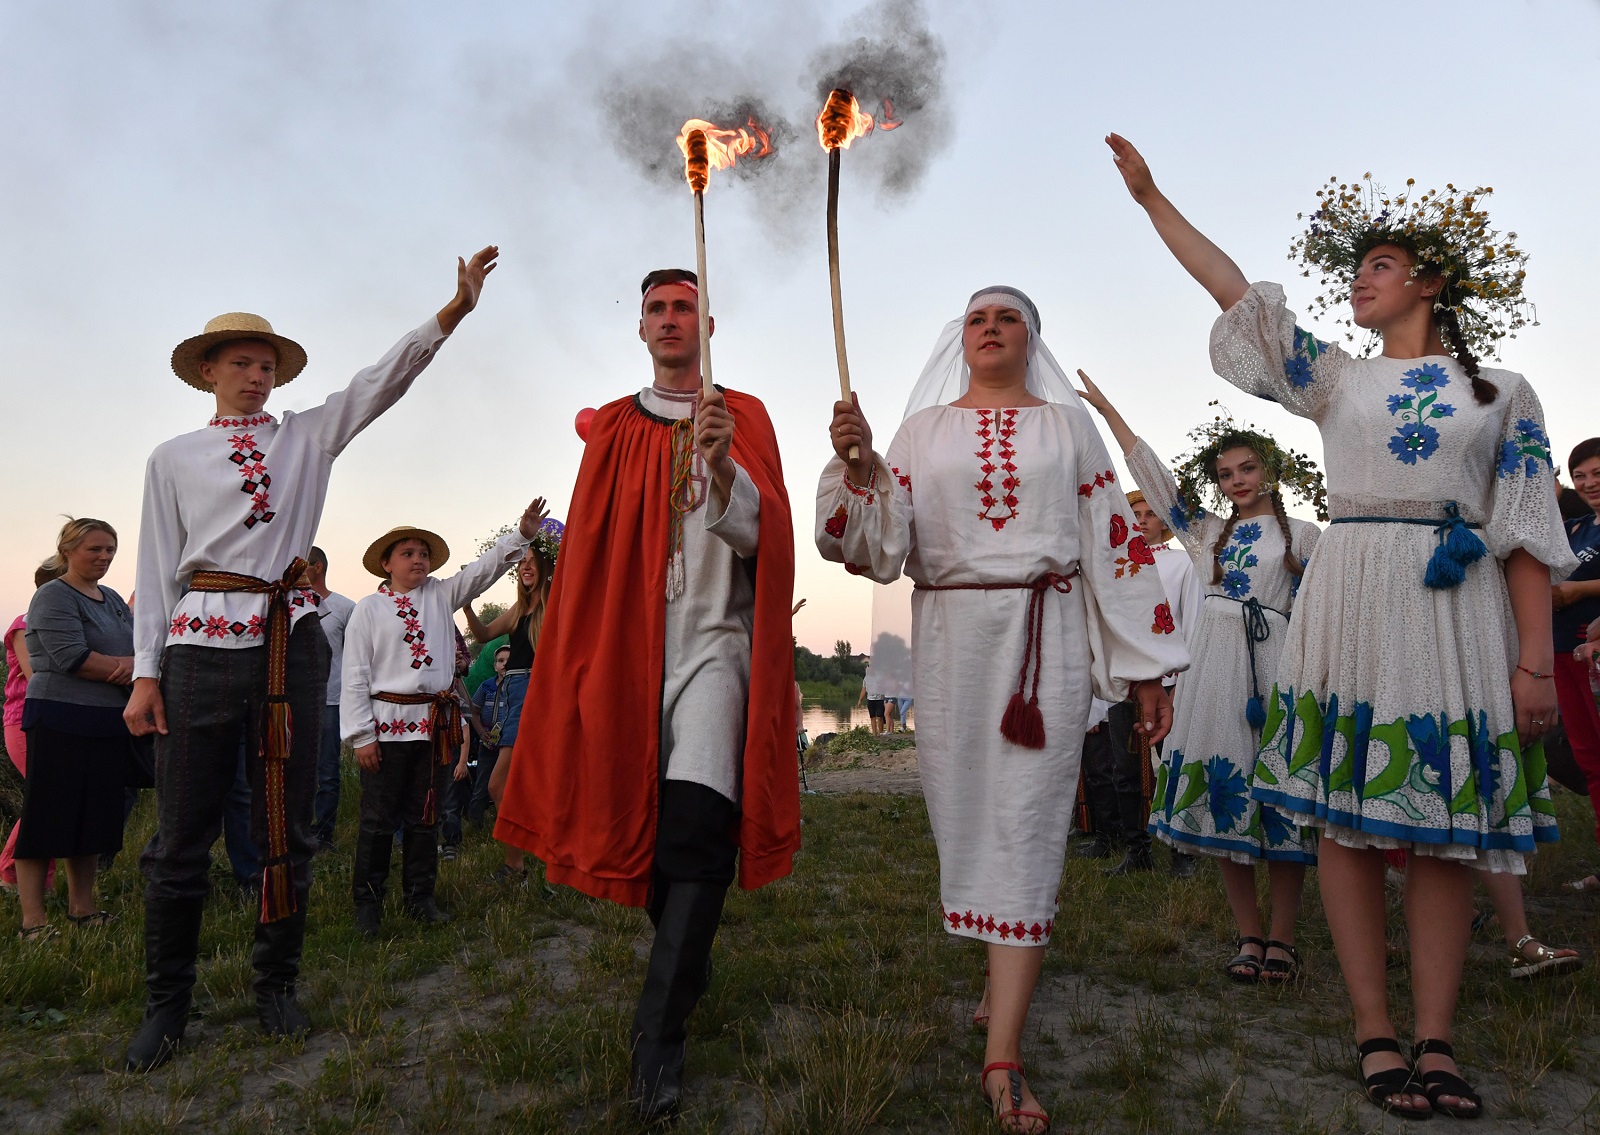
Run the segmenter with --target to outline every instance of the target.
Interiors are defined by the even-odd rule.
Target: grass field
[[[451,925],[424,930],[392,911],[375,945],[352,932],[347,853],[319,857],[301,996],[317,1029],[305,1043],[268,1042],[255,1031],[247,941],[253,916],[221,881],[206,916],[192,1044],[177,1062],[145,1078],[116,1071],[142,1009],[141,903],[134,851],[151,826],[147,799],[101,895],[119,922],[40,943],[18,943],[14,901],[0,924],[0,1132],[544,1132],[637,1130],[623,1105],[627,1027],[649,940],[644,916],[540,883],[500,890],[488,880],[497,850],[482,834],[470,834],[463,859],[441,865],[441,901],[458,915]],[[684,1133],[984,1132],[992,1129],[975,1089],[983,1038],[966,1023],[983,983],[979,947],[943,934],[938,917],[936,859],[923,805],[917,796],[806,796],[805,849],[790,880],[730,899],[710,991],[692,1021]],[[1210,868],[1185,884],[1160,874],[1107,880],[1100,864],[1068,860],[1060,921],[1026,1043],[1032,1081],[1061,1132],[1354,1132],[1384,1128],[1379,1113],[1359,1103],[1351,1073],[1347,1016],[1312,876],[1301,940],[1309,975],[1298,990],[1233,987],[1218,972],[1231,936],[1219,880]],[[1600,979],[1593,964],[1573,978],[1520,987],[1504,979],[1498,934],[1475,943],[1459,1022],[1458,1051],[1488,1100],[1489,1116],[1473,1131],[1600,1131]],[[1595,860],[1586,801],[1563,793],[1557,807],[1572,841],[1540,854],[1530,886],[1534,928],[1548,940],[1595,950],[1600,902],[1564,894],[1558,884]],[[348,841],[355,794],[348,785],[340,835]]]

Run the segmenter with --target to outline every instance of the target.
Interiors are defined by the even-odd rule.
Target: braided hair
[[[1285,544],[1284,557],[1284,566],[1291,576],[1298,577],[1303,574],[1304,567],[1299,558],[1294,552],[1292,545],[1292,534],[1280,491],[1274,490],[1271,494],[1274,513]]]
[[[1497,396],[1499,388],[1493,383],[1479,375],[1479,361],[1469,347],[1461,326],[1458,314],[1454,308],[1442,307],[1435,313],[1435,322],[1445,343],[1458,363],[1469,377],[1475,399],[1481,404],[1491,404]]]
[[[1240,517],[1238,507],[1235,503],[1222,531],[1212,547],[1213,573],[1210,581],[1213,585],[1221,583],[1223,573],[1222,568],[1222,556],[1231,535]]]

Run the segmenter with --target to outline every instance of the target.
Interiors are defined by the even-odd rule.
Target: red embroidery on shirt
[[[912,483],[910,477],[902,472],[896,467],[891,467],[891,471],[899,483],[909,495],[912,491]]]
[[[865,499],[865,504],[870,505],[874,503],[876,486],[876,467],[874,467],[867,486],[863,488],[855,485],[847,475],[843,479],[845,486],[852,494]]]
[[[376,731],[380,734],[419,734],[425,736],[431,736],[431,718],[425,718],[420,721],[413,721],[395,720],[383,722],[376,722]]]
[[[265,455],[256,447],[254,434],[238,432],[228,439],[234,451],[228,459],[238,467],[240,475],[244,480],[240,490],[250,495],[250,512],[243,522],[247,530],[259,523],[270,523],[276,514],[271,510],[269,492],[271,478],[264,463]],[[255,419],[245,419],[239,421],[262,424]]]
[[[1125,574],[1130,576],[1138,574],[1142,567],[1155,564],[1154,557],[1143,536],[1139,535],[1132,538],[1128,543],[1126,556],[1117,557],[1116,561],[1117,567],[1113,575],[1119,579]]]
[[[1041,944],[1049,940],[1053,932],[1053,919],[1046,920],[1043,924],[1036,922],[1028,924],[1021,920],[1013,922],[996,920],[993,915],[976,914],[970,910],[961,913],[943,907],[945,920],[952,930],[966,929],[997,936],[1003,941],[1022,941],[1026,938],[1034,944]]]
[[[247,417],[229,417],[214,416],[208,423],[208,427],[236,429],[251,428],[269,424],[276,424],[276,420],[271,414],[262,413]]]
[[[1102,473],[1096,473],[1091,482],[1081,483],[1077,490],[1079,495],[1086,498],[1090,497],[1095,490],[1115,482],[1115,476],[1113,470],[1107,470]]]
[[[1128,538],[1129,528],[1123,517],[1117,513],[1112,513],[1110,520],[1110,543],[1113,548],[1120,547]]]
[[[1018,515],[1016,490],[1020,485],[1020,479],[1016,476],[1015,451],[1012,440],[1015,434],[1015,409],[1003,409],[995,418],[992,410],[982,409],[978,411],[979,427],[976,433],[983,445],[975,454],[979,457],[982,479],[973,486],[979,491],[983,509],[977,516],[990,521],[995,531],[1001,530],[1006,522]],[[993,474],[1001,472],[998,497]],[[998,435],[998,454],[994,453]]]
[[[260,615],[252,615],[243,632],[252,638],[258,638],[265,634],[266,626],[266,619]]]
[[[189,618],[185,613],[180,613],[173,618],[169,631],[170,635],[181,637],[190,629],[189,624]]]
[[[408,644],[411,656],[411,668],[416,669],[431,665],[433,661],[429,652],[416,608],[409,596],[394,593],[387,582],[379,584],[378,591],[392,597],[397,617],[402,619],[404,626],[403,641]]]
[[[836,539],[842,540],[846,527],[848,514],[844,507],[840,506],[832,517],[825,522],[824,526],[826,533]]]
[[[203,625],[204,634],[208,639],[225,637],[229,630],[227,620],[222,616],[211,616],[206,619]]]
[[[1172,634],[1176,629],[1169,604],[1164,602],[1154,607],[1154,620],[1151,632],[1159,634]]]

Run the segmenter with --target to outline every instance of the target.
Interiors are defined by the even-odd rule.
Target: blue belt
[[[1253,729],[1260,730],[1264,725],[1266,717],[1263,700],[1259,690],[1256,659],[1256,644],[1270,639],[1270,625],[1264,614],[1270,610],[1288,620],[1288,613],[1261,604],[1257,598],[1240,599],[1226,595],[1218,595],[1214,597],[1240,603],[1252,680],[1252,695],[1247,703],[1246,712],[1247,720]]]
[[[1330,524],[1359,523],[1383,523],[1425,525],[1434,528],[1438,542],[1425,571],[1424,582],[1427,587],[1440,590],[1453,589],[1465,579],[1466,567],[1487,555],[1487,546],[1472,530],[1481,529],[1482,524],[1466,521],[1460,516],[1457,501],[1444,502],[1444,516],[1442,520],[1378,516],[1335,517]]]

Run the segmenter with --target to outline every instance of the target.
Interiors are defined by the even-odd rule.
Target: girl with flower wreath
[[[1559,523],[1543,411],[1523,376],[1481,366],[1476,354],[1528,321],[1522,287],[1524,254],[1493,230],[1476,202],[1489,191],[1386,195],[1369,181],[1330,186],[1293,252],[1330,287],[1318,300],[1324,310],[1350,300],[1352,324],[1372,333],[1380,355],[1359,358],[1298,328],[1278,284],[1252,283],[1162,195],[1136,148],[1114,133],[1106,139],[1128,189],[1169,249],[1224,310],[1211,335],[1212,366],[1230,383],[1316,422],[1323,436],[1331,523],[1307,566],[1267,713],[1251,795],[1319,828],[1319,886],[1354,1017],[1359,1076],[1372,1103],[1404,1117],[1479,1117],[1483,1102],[1458,1072],[1451,1041],[1472,916],[1472,867],[1521,874],[1537,843],[1557,838],[1540,740],[1556,722],[1549,589],[1577,566]],[[1408,849],[1405,897],[1415,1035],[1409,1061],[1399,1048],[1387,1000],[1383,850]]]
[[[1289,481],[1313,504],[1321,494],[1321,477],[1304,457],[1285,450],[1269,437],[1220,417],[1191,434],[1203,447],[1174,474],[1134,431],[1095,383],[1080,369],[1083,399],[1104,417],[1136,480],[1192,559],[1206,597],[1190,641],[1193,663],[1174,691],[1174,724],[1158,776],[1150,829],[1177,852],[1216,857],[1237,929],[1236,954],[1223,968],[1233,981],[1283,983],[1296,979],[1301,965],[1294,937],[1307,865],[1316,863],[1316,836],[1278,806],[1251,798],[1250,791],[1265,718],[1263,693],[1274,679],[1303,570],[1321,532],[1315,524],[1286,515],[1279,485]],[[1256,889],[1256,864],[1265,861],[1269,872],[1270,933],[1264,936]],[[1214,494],[1231,506],[1227,515],[1203,508],[1196,487],[1208,482]]]

